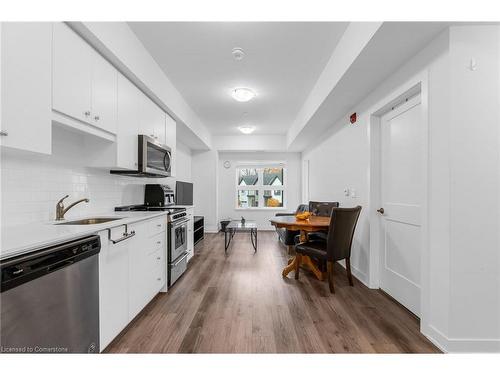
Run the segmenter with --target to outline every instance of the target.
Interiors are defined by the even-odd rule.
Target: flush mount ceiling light
[[[254,91],[248,88],[237,88],[232,91],[232,95],[234,99],[240,102],[247,102],[253,99],[256,95]]]
[[[250,133],[254,132],[255,128],[254,126],[240,126],[238,129],[244,134],[252,134]]]

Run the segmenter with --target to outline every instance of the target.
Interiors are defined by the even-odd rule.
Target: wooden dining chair
[[[327,269],[329,288],[331,293],[335,293],[333,281],[333,269],[334,263],[345,258],[346,264],[346,270],[349,283],[353,287],[353,282],[350,264],[350,260],[352,241],[357,222],[362,208],[360,205],[353,208],[333,208],[331,214],[331,218],[326,242],[315,240],[297,244],[295,248],[297,259],[295,271],[295,279],[299,279],[299,272],[302,255],[306,255],[327,262]]]

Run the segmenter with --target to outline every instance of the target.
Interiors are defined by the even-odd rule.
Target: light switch
[[[349,188],[345,188],[344,190],[344,194],[345,196],[349,196],[350,194]]]
[[[351,198],[355,198],[357,197],[356,192],[356,190],[354,189],[350,189],[350,196]]]

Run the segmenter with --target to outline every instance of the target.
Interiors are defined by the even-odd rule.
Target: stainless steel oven
[[[154,178],[171,176],[171,149],[167,146],[158,142],[156,139],[145,135],[138,135],[138,155],[137,170],[111,170],[111,174],[116,174],[137,177],[150,177]]]
[[[170,213],[167,218],[168,222],[168,285],[169,287],[177,281],[187,269],[187,244],[188,222],[189,221],[186,215],[185,209]]]
[[[169,227],[170,235],[170,244],[169,261],[172,262],[179,258],[183,253],[187,251],[187,230],[188,218],[182,219],[175,222],[170,223]]]

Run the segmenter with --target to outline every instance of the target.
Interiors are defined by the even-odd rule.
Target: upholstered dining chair
[[[330,217],[333,208],[339,207],[339,202],[333,202],[309,201],[309,210],[311,214],[317,216]],[[309,240],[321,240],[326,241],[327,231],[321,231],[319,232],[312,232],[308,234]]]
[[[309,241],[297,244],[295,248],[297,259],[295,271],[295,279],[299,279],[299,272],[302,255],[306,255],[327,262],[327,269],[329,288],[331,293],[335,293],[333,279],[333,269],[334,263],[345,258],[346,264],[346,270],[349,283],[353,287],[353,280],[350,265],[350,261],[352,241],[356,226],[362,207],[357,206],[352,208],[333,208],[331,214],[331,219],[326,241],[316,240]]]
[[[331,214],[332,208],[339,207],[339,202],[329,202],[323,201],[325,202],[317,201],[309,201],[309,211],[310,211],[312,215],[329,217]]]
[[[279,240],[281,241],[283,245],[287,246],[289,255],[293,250],[294,238],[299,235],[300,231],[295,231],[289,230],[285,228],[275,228],[278,235]],[[299,213],[303,212],[308,211],[309,207],[307,204],[300,204],[297,208],[295,212],[287,213],[276,213],[275,216],[293,216]]]

